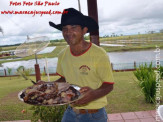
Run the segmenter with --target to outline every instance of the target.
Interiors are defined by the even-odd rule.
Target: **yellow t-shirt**
[[[83,54],[76,56],[74,56],[71,52],[71,50],[69,46],[67,47],[62,51],[61,52],[58,57],[57,72],[60,76],[64,77],[69,84],[72,84],[77,85],[81,87],[88,86],[92,88],[92,89],[96,89],[100,87],[102,84],[104,82],[113,84],[114,82],[113,78],[112,71],[108,55],[106,54],[105,50],[100,47],[99,47],[92,43],[90,43],[90,46],[87,51],[86,50]],[[93,101],[86,105],[85,106],[75,107],[77,109],[98,109],[103,107],[107,105],[107,100],[106,96],[105,96]]]

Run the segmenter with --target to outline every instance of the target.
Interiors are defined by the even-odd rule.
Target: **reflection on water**
[[[156,54],[158,53],[154,52],[156,50],[152,49],[154,50],[139,51],[134,51],[118,52],[114,52],[108,53],[110,60],[112,63],[133,63],[134,61],[137,62],[148,62],[155,61],[156,59]],[[161,50],[160,53],[160,58],[163,62],[163,50]]]
[[[125,47],[126,45],[114,44],[108,44],[100,43],[100,46],[106,46],[111,47],[109,46],[114,47],[118,47],[116,46],[121,47]]]
[[[34,59],[26,61],[20,61],[12,62],[2,63],[2,67],[0,67],[0,71],[1,70],[8,67],[11,68],[16,69],[20,66],[24,66],[26,68],[34,68],[35,63],[36,65],[36,60]],[[47,58],[48,62],[48,66],[49,68],[52,67],[55,69],[56,69],[57,63],[58,58]],[[40,68],[42,69],[46,66],[45,59],[38,59],[38,63]]]

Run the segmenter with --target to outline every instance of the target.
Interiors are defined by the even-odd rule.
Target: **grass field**
[[[5,78],[0,77],[0,121],[15,120],[20,120],[31,119],[32,115],[32,111],[30,110],[31,106],[32,105],[29,105],[25,104],[20,101],[19,101],[17,96],[18,92],[29,86],[33,85],[32,84],[29,80],[24,80],[23,78],[19,77],[13,77],[12,76],[11,81],[9,77],[5,77]],[[57,76],[55,77],[51,77],[51,80],[54,80],[58,78]],[[23,114],[20,112],[24,109],[27,111]],[[47,78],[46,77],[42,77],[42,80],[47,80]],[[35,77],[29,77],[34,80],[35,80]]]
[[[146,103],[140,89],[135,81],[136,79],[133,74],[133,72],[114,72],[114,76],[115,80],[114,90],[107,96],[109,104],[106,107],[108,113],[126,112],[135,111],[147,110],[151,110],[155,109],[155,105],[149,104]],[[31,119],[32,113],[31,109],[30,111],[31,105],[29,105],[25,104],[18,100],[17,95],[19,91],[27,87],[28,86],[32,85],[31,82],[20,77],[14,77],[10,80],[9,76],[4,78],[0,77],[0,121],[14,120],[18,120]],[[51,80],[55,80],[59,77],[53,76],[51,76]],[[24,114],[20,112],[24,109],[27,111]],[[47,80],[47,78],[43,76],[42,80]],[[163,89],[161,89],[161,96],[163,96]],[[35,80],[35,77],[29,77],[34,80]],[[163,82],[161,84],[163,87]]]

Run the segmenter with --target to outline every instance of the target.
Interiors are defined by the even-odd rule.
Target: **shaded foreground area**
[[[114,72],[114,76],[115,80],[114,90],[108,95],[108,99],[109,103],[106,107],[108,114],[115,113],[129,112],[144,111],[151,110],[155,110],[155,105],[146,103],[143,95],[141,91],[140,87],[138,87],[135,76],[134,76],[133,72]],[[19,120],[30,120],[32,117],[32,110],[30,110],[31,106],[32,105],[29,105],[25,104],[18,100],[17,95],[19,91],[31,85],[32,85],[31,82],[20,77],[14,77],[10,80],[9,76],[4,78],[0,77],[0,121]],[[51,76],[51,80],[54,80],[58,78],[57,76]],[[161,96],[163,96],[163,89],[161,89]],[[47,77],[43,77],[42,80],[47,80]],[[29,77],[34,80],[35,80],[35,77]],[[163,100],[162,99],[161,104],[163,104]],[[161,82],[161,85],[163,85],[163,82]],[[23,112],[21,111],[24,110]]]
[[[156,122],[156,120],[162,122],[160,118],[158,117],[156,117],[156,110],[152,110],[150,111],[144,111],[132,112],[118,113],[108,114],[108,122]],[[2,121],[5,122],[31,122],[31,120],[20,120],[18,121]]]

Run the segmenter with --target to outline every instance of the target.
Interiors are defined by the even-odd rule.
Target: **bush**
[[[33,69],[31,68],[26,69],[24,71],[24,75],[26,76],[30,76],[30,75],[33,71]]]
[[[41,76],[45,77],[46,76],[46,72],[44,70],[41,75]]]
[[[25,80],[29,80],[28,79],[27,77],[31,75],[30,74],[34,71],[33,70],[32,68],[25,69],[25,67],[23,66],[19,66],[17,69],[17,70],[16,74],[22,76]]]
[[[160,66],[159,70],[160,72],[160,78],[163,79],[163,66]]]
[[[37,121],[41,120],[41,122],[61,122],[65,109],[66,111],[67,106],[65,105],[63,106],[32,106],[31,110],[34,110],[33,114],[32,119],[33,122],[39,122]]]
[[[7,71],[10,77],[10,81],[11,80],[11,76],[12,68],[8,68],[7,66]]]
[[[134,70],[134,75],[136,76],[139,81],[139,85],[141,88],[146,100],[146,102],[151,103],[155,103],[156,91],[156,75],[153,69],[152,68],[152,62],[149,66],[149,68],[145,62],[145,65],[140,65],[138,69],[137,68],[135,72]]]

